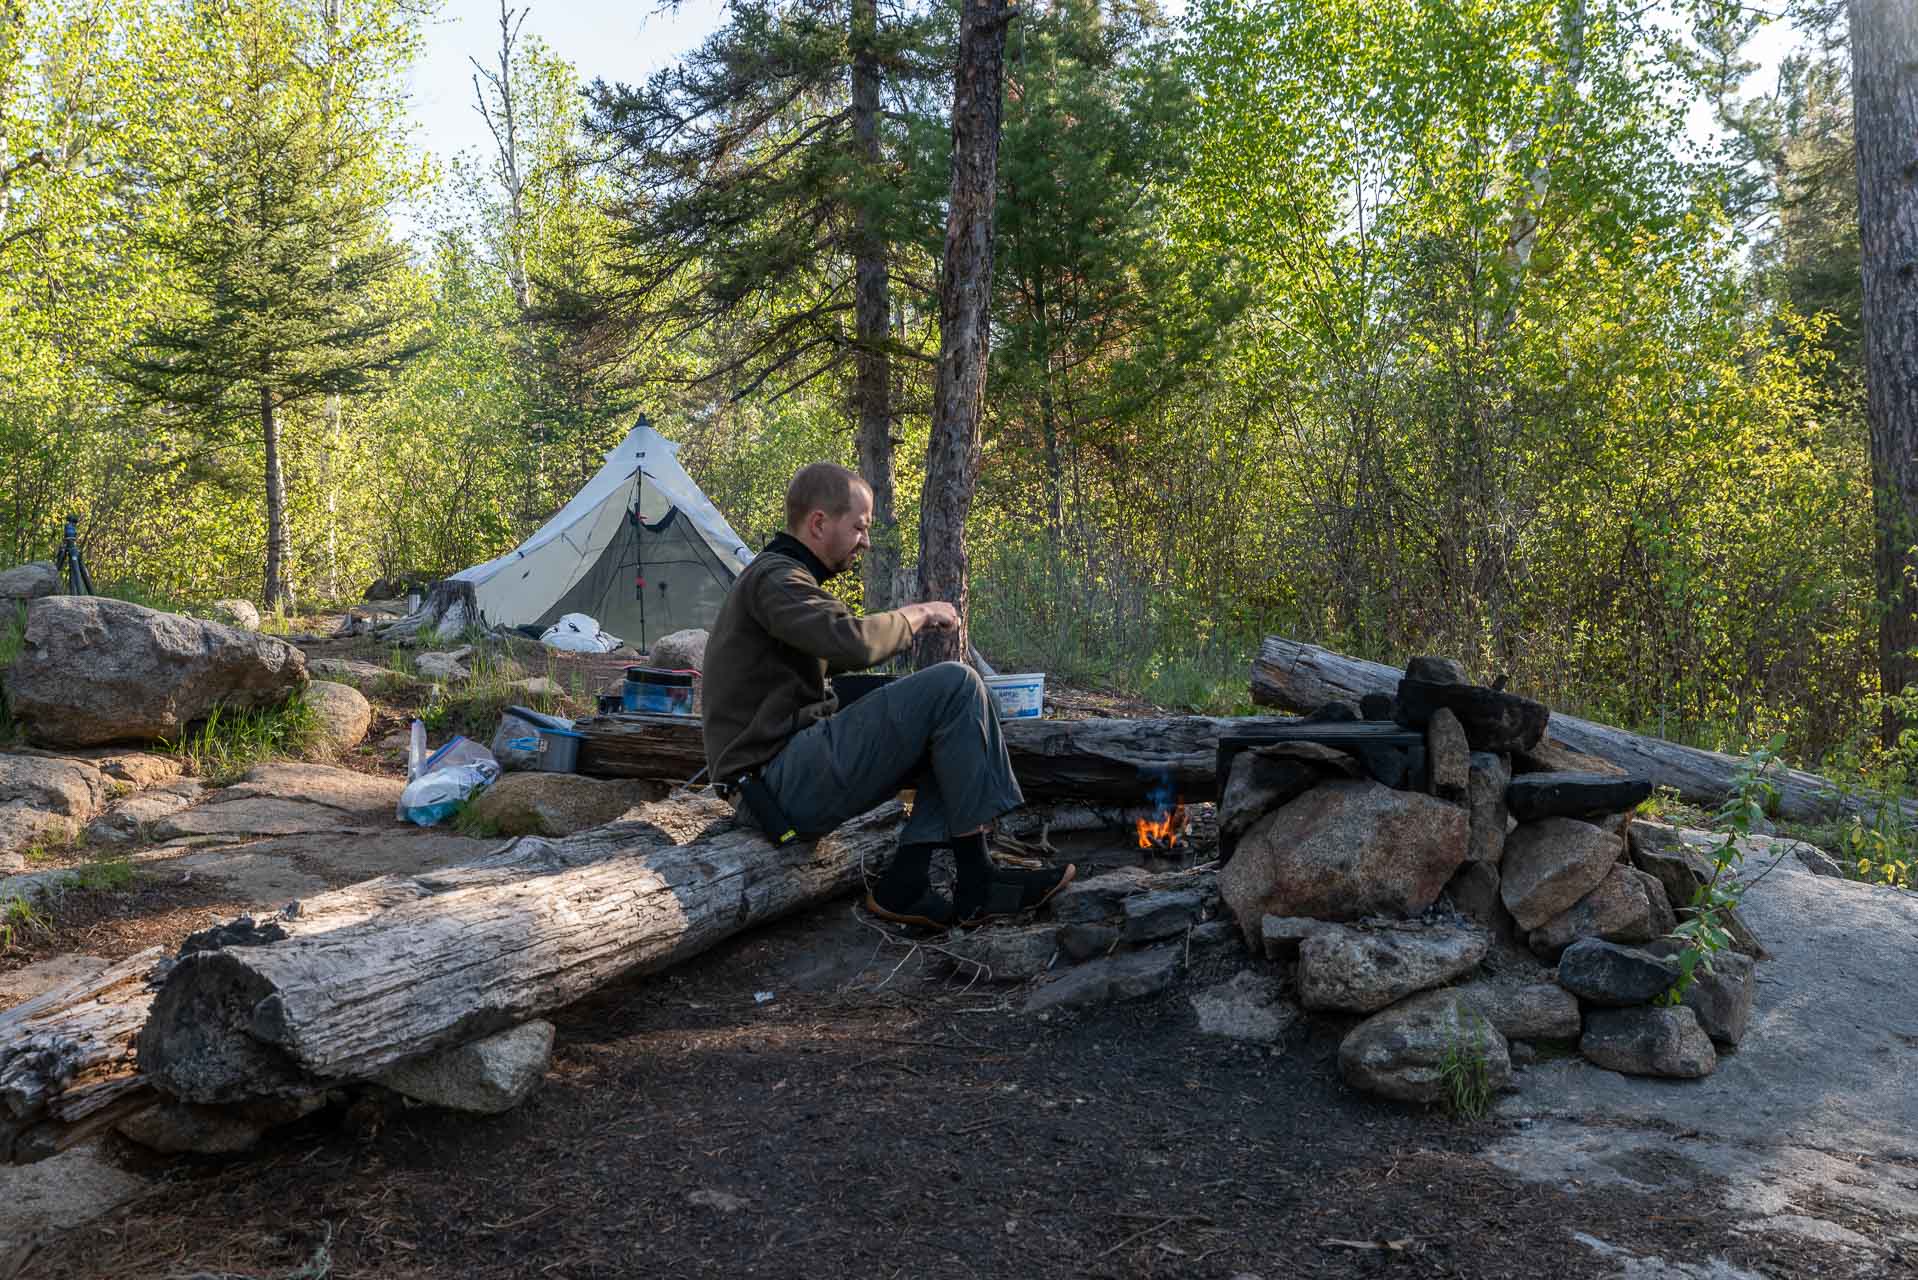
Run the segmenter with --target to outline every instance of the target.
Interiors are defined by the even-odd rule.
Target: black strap
[[[799,838],[796,828],[786,817],[771,790],[757,772],[748,772],[740,776],[732,785],[741,795],[757,823],[776,847],[783,847]]]

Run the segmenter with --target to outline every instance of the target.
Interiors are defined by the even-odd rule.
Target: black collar
[[[822,584],[836,574],[830,571],[809,547],[791,534],[781,531],[766,546],[765,553],[784,555],[797,561],[811,572],[817,582]]]

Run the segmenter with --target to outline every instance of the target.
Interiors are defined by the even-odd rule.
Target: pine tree
[[[589,122],[619,182],[619,287],[605,300],[611,324],[630,334],[676,344],[726,335],[724,354],[701,362],[691,380],[776,398],[850,369],[860,471],[874,491],[873,551],[864,560],[867,607],[886,607],[899,554],[894,490],[892,360],[908,353],[890,336],[891,291],[903,262],[919,260],[932,225],[932,213],[908,200],[910,174],[936,161],[917,154],[914,121],[938,116],[932,89],[948,75],[933,19],[866,0],[732,0],[727,23],[681,65],[662,71],[642,87],[594,84]]]
[[[338,100],[328,102],[317,59],[306,56],[313,31],[292,8],[207,6],[197,12],[198,92],[204,113],[200,145],[173,171],[156,175],[182,193],[179,217],[150,225],[152,247],[181,277],[179,304],[145,328],[116,371],[140,402],[181,412],[214,449],[233,447],[252,423],[262,452],[266,533],[262,601],[270,609],[289,601],[289,547],[282,441],[285,410],[311,398],[353,393],[415,354],[400,312],[378,296],[406,260],[403,248],[387,239],[379,137],[371,128],[357,128]]]

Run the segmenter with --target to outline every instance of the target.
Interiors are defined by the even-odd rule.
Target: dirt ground
[[[18,1274],[31,1277],[262,1276],[900,1276],[1279,1277],[1627,1275],[1626,1265],[1574,1239],[1580,1232],[1639,1258],[1726,1262],[1770,1276],[1852,1275],[1814,1245],[1741,1235],[1704,1184],[1693,1198],[1578,1193],[1522,1182],[1474,1154],[1500,1124],[1468,1124],[1354,1095],[1337,1081],[1335,1024],[1303,1025],[1277,1050],[1197,1036],[1186,994],[1230,974],[1237,958],[1189,975],[1186,990],[1077,1017],[1023,1015],[1017,994],[966,983],[837,902],[736,940],[668,974],[611,989],[560,1014],[555,1063],[544,1088],[516,1112],[490,1120],[456,1116],[373,1096],[280,1133],[247,1159],[158,1161],[125,1147],[118,1155],[160,1179],[152,1192],[120,1212],[43,1246]],[[1890,1274],[1918,1275],[1918,1258],[1892,1259]]]
[[[740,937],[663,975],[616,986],[558,1014],[555,1059],[543,1090],[510,1115],[487,1119],[437,1112],[375,1089],[273,1136],[248,1157],[164,1159],[109,1139],[110,1158],[155,1180],[131,1205],[0,1263],[0,1277],[521,1277],[732,1276],[977,1277],[1608,1277],[1685,1280],[1918,1274],[1918,1253],[1891,1251],[1861,1272],[1853,1256],[1798,1237],[1741,1231],[1721,1183],[1702,1178],[1654,1193],[1523,1180],[1480,1153],[1523,1121],[1462,1121],[1353,1094],[1337,1078],[1338,1021],[1302,1020],[1276,1048],[1200,1036],[1188,997],[1253,962],[1235,949],[1198,962],[1173,992],[1084,1014],[1025,1014],[1022,991],[970,983],[900,935],[880,930],[841,900]],[[51,932],[33,937],[0,967],[67,950],[111,957],[179,938],[241,909],[216,883],[146,880],[129,890],[69,893]],[[1146,711],[1106,695],[1061,690],[1063,715]],[[390,752],[366,756],[361,767],[386,771]]]

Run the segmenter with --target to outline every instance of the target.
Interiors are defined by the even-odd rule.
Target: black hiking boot
[[[955,906],[960,924],[967,927],[1036,910],[1073,881],[1077,872],[1074,863],[1063,867],[1028,870],[994,867],[983,883],[962,881],[955,895]]]
[[[941,931],[951,928],[957,918],[953,902],[945,893],[928,885],[922,887],[916,897],[909,899],[888,893],[883,883],[867,894],[864,905],[870,914],[890,922]]]

